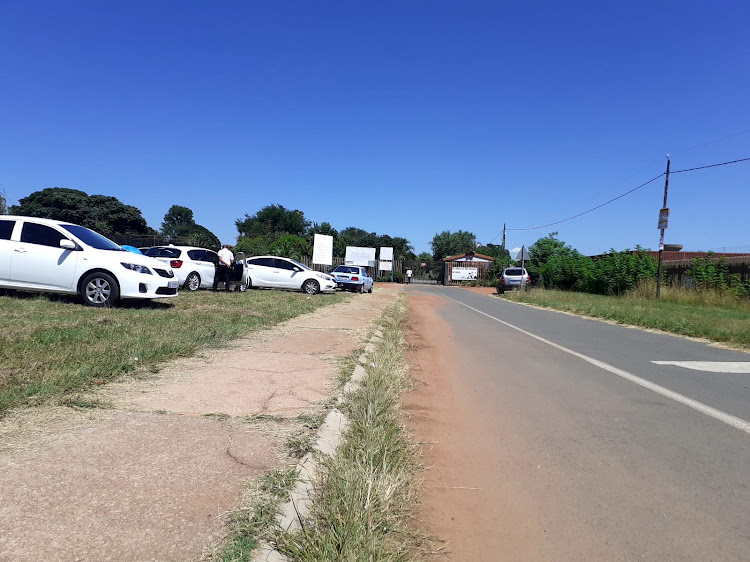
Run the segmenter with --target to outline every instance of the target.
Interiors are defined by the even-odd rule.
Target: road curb
[[[335,408],[328,413],[324,422],[319,429],[313,451],[304,456],[295,469],[300,473],[297,483],[291,492],[289,500],[280,506],[280,513],[276,519],[278,526],[285,531],[296,531],[301,529],[300,521],[308,517],[314,488],[313,483],[317,466],[316,456],[322,454],[334,456],[349,423],[348,418],[339,410]],[[364,366],[370,362],[369,355],[376,351],[376,344],[382,340],[383,333],[378,329],[371,336],[359,358],[360,365],[356,365],[352,375],[343,388],[336,402],[341,405],[347,395],[357,390],[367,374]],[[291,562],[290,559],[265,542],[261,543],[251,557],[251,562]]]

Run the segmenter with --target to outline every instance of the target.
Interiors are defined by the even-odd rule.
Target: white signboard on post
[[[478,273],[478,268],[474,267],[453,267],[451,271],[451,279],[455,281],[476,280]]]
[[[393,248],[391,247],[381,247],[380,250],[380,254],[379,259],[382,261],[392,261],[393,259]]]
[[[392,269],[392,261],[385,261],[381,259],[379,262],[379,270],[382,271],[391,271]]]
[[[347,265],[356,265],[368,267],[375,267],[375,255],[376,249],[374,248],[356,247],[346,246],[345,263]]]
[[[333,245],[333,236],[318,234],[314,234],[313,264],[332,265]]]

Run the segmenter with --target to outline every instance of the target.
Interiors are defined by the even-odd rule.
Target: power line
[[[665,175],[664,172],[650,180],[637,186],[622,194],[592,208],[567,218],[540,226],[521,228],[507,228],[508,231],[525,231],[536,230],[564,223],[582,216],[599,209],[616,201],[650,184]],[[750,161],[750,157],[740,159],[703,166],[673,171],[669,172],[673,174],[694,171],[721,166],[748,161]],[[491,242],[495,240],[501,233],[498,233]]]
[[[750,160],[750,157],[744,158],[736,160],[730,161],[714,164],[704,166],[685,169],[670,172],[673,173],[671,174],[693,171],[721,166],[731,164],[742,162]]]
[[[638,186],[618,196],[592,208],[562,220],[539,226],[524,228],[509,228],[506,230],[515,231],[522,231],[535,230],[545,228],[566,222],[574,219],[594,211],[628,195],[664,176],[666,173],[662,173],[657,176]]]

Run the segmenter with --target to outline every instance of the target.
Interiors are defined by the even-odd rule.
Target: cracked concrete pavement
[[[340,359],[363,346],[371,321],[379,317],[401,287],[397,285],[380,285],[372,295],[355,295],[348,302],[326,307],[216,349],[203,350],[199,355],[167,364],[158,374],[146,380],[128,380],[99,389],[95,397],[113,404],[113,408],[82,413],[65,408],[45,408],[16,412],[0,422],[0,561],[166,561],[199,559],[226,534],[227,514],[240,505],[243,482],[294,463],[283,450],[286,436],[302,424],[293,420],[301,414],[311,412],[334,392]],[[251,421],[260,414],[288,419],[288,426]]]

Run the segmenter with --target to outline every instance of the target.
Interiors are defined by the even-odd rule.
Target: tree
[[[166,236],[188,238],[192,239],[192,243],[198,246],[218,249],[221,245],[219,238],[205,227],[196,223],[193,217],[193,211],[186,207],[178,205],[173,205],[165,215],[161,227],[161,234]]]
[[[434,235],[431,245],[433,252],[433,257],[436,262],[446,257],[474,251],[476,247],[476,237],[473,233],[461,230],[453,233],[447,230]]]
[[[111,238],[118,238],[130,235],[150,235],[156,233],[147,224],[140,211],[136,207],[124,204],[114,197],[99,195],[90,196],[79,190],[55,187],[43,189],[19,200],[19,204],[9,209],[13,214],[52,219],[74,223],[91,229]]]
[[[482,254],[495,258],[497,263],[508,264],[511,260],[510,252],[506,249],[502,248],[502,245],[490,243],[486,245],[479,245],[476,250],[476,252]]]
[[[290,210],[281,205],[267,205],[253,215],[245,214],[245,219],[237,219],[235,223],[239,236],[255,236],[289,234],[303,237],[311,223],[305,219],[303,211],[297,210]]]
[[[0,184],[0,215],[4,215],[8,214],[7,197],[6,193],[3,187]]]
[[[312,257],[312,248],[305,239],[299,236],[291,235],[283,235],[271,244],[270,253],[273,255],[299,260],[304,257]]]
[[[552,257],[563,257],[570,256],[577,252],[571,247],[567,245],[563,241],[556,239],[558,232],[553,232],[544,237],[539,239],[528,248],[529,256],[531,262],[537,270],[546,264]]]
[[[433,261],[433,255],[428,252],[421,252],[417,257],[417,258],[420,262],[424,262]]]
[[[193,211],[186,207],[178,205],[173,205],[165,215],[161,227],[161,233],[170,236],[182,236],[185,231],[196,224],[193,217]]]

